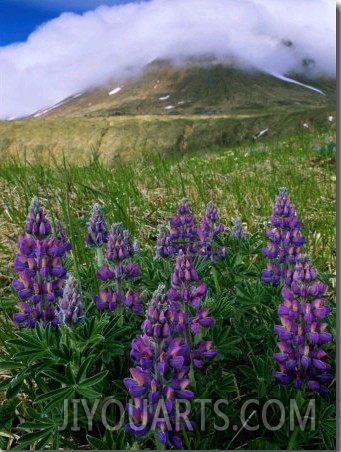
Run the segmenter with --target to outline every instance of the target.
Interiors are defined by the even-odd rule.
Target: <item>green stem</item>
[[[187,450],[191,450],[191,448],[188,436],[186,431],[184,428],[183,433],[184,439],[186,444]]]
[[[296,426],[291,435],[288,443],[287,450],[295,450],[296,448],[296,442],[297,436],[299,432],[300,426]],[[299,410],[300,410],[302,405],[303,405],[304,399],[302,395],[302,393],[300,390],[297,392],[296,399],[297,405]]]
[[[161,441],[159,440],[157,432],[155,432],[155,443],[157,450],[165,450],[165,444],[161,443]]]
[[[99,269],[104,263],[104,259],[103,248],[101,247],[97,247],[96,250],[96,262]]]
[[[290,437],[289,442],[287,448],[287,450],[295,450],[296,448],[296,440],[299,430],[300,427],[298,426],[296,426]]]

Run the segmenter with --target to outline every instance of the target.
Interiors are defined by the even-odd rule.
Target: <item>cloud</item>
[[[199,56],[203,54],[212,54],[224,61],[231,57],[243,66],[253,67],[269,72],[285,73],[302,68],[302,60],[314,60],[313,71],[335,76],[336,44],[335,5],[329,0],[152,0],[147,2],[101,7],[83,14],[65,13],[41,26],[32,33],[26,42],[0,47],[0,119],[6,119],[27,115],[52,105],[73,94],[104,83],[110,79],[123,77],[133,71],[137,71],[156,58],[171,58],[179,56]]]

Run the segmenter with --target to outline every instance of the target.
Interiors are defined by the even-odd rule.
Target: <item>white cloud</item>
[[[214,54],[221,59],[232,57],[245,65],[250,65],[269,72],[285,73],[301,66],[303,58],[315,59],[314,71],[335,75],[335,61],[336,19],[335,4],[328,0],[152,0],[150,2],[132,3],[114,6],[103,6],[83,14],[66,13],[40,27],[30,35],[26,42],[0,48],[0,118],[5,119],[30,114],[41,108],[46,108],[75,93],[105,82],[111,78],[118,78],[134,70],[138,70],[156,58],[174,57],[179,54],[188,55]]]

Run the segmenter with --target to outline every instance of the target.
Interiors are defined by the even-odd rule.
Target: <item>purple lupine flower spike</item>
[[[187,198],[183,198],[180,204],[177,209],[177,214],[172,217],[169,221],[170,227],[170,238],[176,250],[182,249],[184,252],[188,249],[192,251],[194,241],[197,233],[192,212],[191,212]]]
[[[326,385],[333,377],[330,371],[329,356],[321,347],[332,340],[332,335],[326,331],[328,324],[322,320],[330,313],[330,307],[324,304],[325,285],[321,282],[316,280],[317,276],[316,270],[312,266],[307,255],[299,254],[296,258],[296,264],[291,285],[285,285],[282,289],[283,302],[278,307],[278,314],[282,325],[275,325],[274,329],[280,340],[277,344],[280,351],[272,355],[280,368],[272,374],[280,382],[284,384],[292,384],[298,389],[305,387],[322,394],[328,393],[328,389]]]
[[[156,255],[162,257],[172,257],[176,254],[177,250],[177,247],[173,245],[173,243],[170,237],[170,231],[168,227],[161,225],[160,225],[158,229],[157,240],[156,251]]]
[[[123,230],[122,223],[114,223],[111,227],[109,233],[107,246],[106,253],[106,257],[108,261],[117,262],[117,263],[122,261],[128,257],[134,255],[135,251],[131,237],[129,231]]]
[[[87,234],[85,238],[85,242],[88,247],[100,247],[107,242],[108,238],[108,233],[103,211],[102,207],[98,203],[94,203],[91,213],[90,219],[88,225],[88,230]]]
[[[161,284],[154,293],[146,309],[146,318],[142,325],[143,335],[137,335],[132,342],[131,358],[136,365],[130,371],[132,378],[125,378],[124,383],[135,403],[127,404],[129,415],[129,422],[125,427],[126,431],[139,437],[144,436],[154,427],[159,441],[163,444],[169,444],[182,449],[182,442],[179,436],[180,427],[176,421],[176,400],[180,398],[190,400],[194,397],[194,393],[186,387],[191,383],[187,376],[189,368],[186,364],[186,358],[188,354],[188,349],[182,337],[173,337],[171,327],[171,320],[170,303],[165,286]],[[154,420],[154,416],[159,412],[161,406],[163,409],[163,413],[166,417],[159,420]]]
[[[243,224],[240,218],[235,218],[237,219],[233,219],[233,225],[231,231],[231,236],[236,239],[241,240],[245,237],[245,231],[243,225]]]
[[[133,242],[129,231],[123,230],[122,223],[114,223],[111,228],[107,237],[107,242],[105,254],[107,261],[96,270],[96,276],[98,280],[106,282],[106,287],[101,289],[98,295],[93,297],[96,307],[100,310],[114,310],[120,305],[124,305],[130,309],[133,313],[140,313],[143,308],[142,302],[139,297],[138,292],[131,289],[125,290],[123,286],[123,281],[132,280],[140,275],[139,265],[127,260],[134,255],[137,247]],[[107,287],[110,282],[112,287]]]
[[[61,243],[64,247],[65,251],[69,251],[72,249],[72,245],[71,244],[68,240],[66,236],[65,232],[60,221],[56,219],[55,223],[56,233],[56,237]]]
[[[208,315],[209,309],[200,307],[202,297],[206,294],[207,290],[206,286],[200,279],[194,267],[192,258],[188,250],[186,254],[180,249],[174,267],[174,271],[171,277],[171,287],[168,292],[168,296],[171,302],[171,313],[172,321],[171,326],[173,330],[184,334],[185,340],[188,347],[189,355],[188,357],[195,367],[202,367],[204,358],[212,358],[217,354],[217,350],[210,348],[211,352],[206,354],[205,341],[198,342],[194,347],[195,340],[192,336],[199,332],[200,327],[207,328],[213,324],[214,319]],[[189,304],[197,311],[194,315],[190,315],[190,311]]]
[[[214,261],[218,257],[223,257],[225,253],[225,249],[226,248],[222,247],[217,250],[214,250],[214,241],[216,236],[224,231],[224,227],[223,224],[216,224],[219,219],[219,217],[217,209],[212,201],[209,201],[206,208],[205,215],[201,220],[201,224],[197,230],[198,239],[195,244],[195,248],[198,250],[198,254],[206,256]]]
[[[63,297],[60,299],[56,309],[57,315],[61,323],[65,324],[69,326],[78,322],[85,316],[84,309],[83,301],[80,284],[76,278],[71,274],[66,281],[65,286],[63,292]]]
[[[56,226],[56,238],[52,234],[52,228],[50,223],[46,218],[38,198],[32,198],[25,224],[26,235],[19,235],[18,240],[18,252],[14,261],[14,269],[18,274],[17,279],[13,280],[12,285],[17,292],[19,299],[18,305],[19,313],[13,315],[13,319],[20,327],[33,327],[38,321],[44,325],[48,323],[59,324],[55,309],[59,299],[63,293],[64,278],[67,271],[64,265],[64,260],[67,251],[71,249],[71,244],[67,241],[65,234],[61,234],[61,229]]]
[[[270,219],[271,227],[267,229],[266,234],[268,239],[267,246],[262,249],[263,255],[269,259],[269,264],[266,269],[262,270],[261,280],[265,283],[277,284],[282,278],[288,285],[292,280],[292,268],[295,263],[296,257],[301,251],[301,247],[305,244],[305,239],[300,232],[300,222],[296,215],[295,208],[291,205],[286,188],[282,186],[279,190]]]
[[[50,235],[52,230],[51,224],[46,218],[42,208],[40,202],[36,196],[32,200],[28,210],[28,214],[26,218],[25,229],[25,233],[39,240],[44,239]]]

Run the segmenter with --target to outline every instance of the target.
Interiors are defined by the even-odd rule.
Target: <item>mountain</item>
[[[189,60],[184,66],[169,61],[157,60],[149,64],[141,75],[124,79],[114,79],[105,87],[95,88],[83,93],[78,93],[50,107],[34,113],[31,117],[14,121],[0,122],[0,154],[7,154],[23,148],[31,154],[45,156],[63,152],[72,159],[88,156],[92,152],[96,152],[109,162],[118,155],[125,156],[134,151],[149,148],[164,152],[183,152],[232,145],[273,136],[286,135],[327,127],[336,110],[336,80],[321,77],[312,79],[301,74],[270,74],[257,71],[243,70],[232,64],[224,65],[212,59]]]

